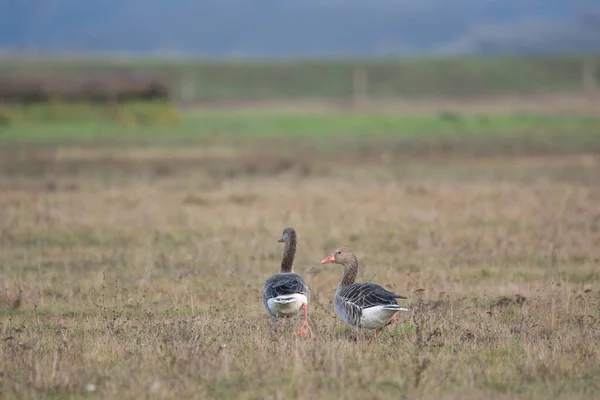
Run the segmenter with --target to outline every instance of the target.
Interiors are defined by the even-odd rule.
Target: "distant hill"
[[[588,0],[291,0],[33,0],[24,1],[12,0],[3,2],[0,13],[0,50],[8,51],[146,53],[165,55],[190,54],[221,57],[387,56],[434,54],[523,54],[600,51],[600,2]]]

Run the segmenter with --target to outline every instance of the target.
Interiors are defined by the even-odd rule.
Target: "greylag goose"
[[[335,312],[343,321],[355,330],[355,340],[358,340],[360,329],[377,329],[372,339],[376,339],[381,333],[385,327],[396,321],[396,313],[400,311],[407,311],[407,308],[399,306],[396,299],[406,299],[406,297],[393,293],[374,283],[354,283],[358,270],[358,260],[352,250],[346,247],[342,247],[337,249],[321,262],[322,264],[335,263],[343,265],[344,269],[341,280],[337,288],[334,303]]]
[[[293,271],[293,264],[296,250],[297,240],[297,236],[294,228],[287,228],[283,230],[282,237],[277,241],[285,243],[281,264],[280,273],[273,275],[267,279],[264,286],[263,295],[263,303],[271,318],[274,323],[274,330],[278,333],[278,318],[288,318],[298,314],[302,308],[304,315],[304,320],[303,324],[296,333],[299,335],[304,335],[312,333],[307,318],[307,306],[310,296],[309,288],[302,277]]]

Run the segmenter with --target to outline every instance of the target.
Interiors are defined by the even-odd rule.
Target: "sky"
[[[147,54],[167,56],[201,56],[217,58],[385,57],[394,57],[432,55],[478,55],[600,52],[600,0],[317,0],[4,0],[0,14],[0,51],[127,54]]]

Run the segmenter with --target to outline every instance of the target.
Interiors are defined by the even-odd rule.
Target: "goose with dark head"
[[[284,243],[284,249],[280,268],[280,272],[269,277],[265,283],[263,291],[263,303],[273,322],[275,331],[278,332],[278,318],[288,318],[297,315],[302,309],[304,316],[304,320],[303,324],[296,333],[300,335],[312,334],[307,318],[307,309],[310,298],[310,291],[307,284],[302,277],[294,272],[293,265],[297,244],[297,236],[296,231],[292,228],[285,228],[278,242]]]

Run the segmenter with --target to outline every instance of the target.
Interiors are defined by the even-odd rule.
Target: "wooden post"
[[[356,65],[354,69],[353,78],[353,107],[354,111],[358,111],[365,107],[368,100],[368,73],[367,69],[365,65]]]
[[[195,97],[196,93],[195,81],[191,73],[187,73],[183,75],[180,84],[180,94],[182,103],[188,105],[193,104],[196,99]]]
[[[590,100],[594,100],[596,96],[598,89],[598,84],[596,78],[597,64],[594,60],[588,59],[584,61],[582,72],[582,84],[584,91],[587,95]]]

